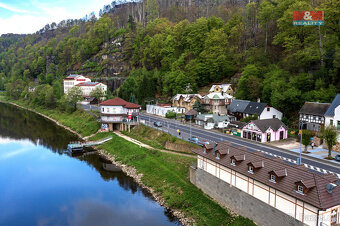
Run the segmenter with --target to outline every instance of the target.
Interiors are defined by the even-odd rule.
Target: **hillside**
[[[5,88],[9,97],[16,98],[33,98],[26,94],[29,86],[46,86],[43,90],[50,90],[56,103],[62,97],[61,80],[69,73],[82,73],[94,79],[108,83],[111,92],[115,90],[125,81],[119,89],[119,95],[125,99],[135,101],[141,104],[156,97],[166,100],[176,93],[195,92],[215,82],[229,81],[233,76],[243,74],[237,82],[236,98],[254,100],[260,98],[283,112],[287,118],[294,118],[299,109],[305,101],[330,102],[340,86],[339,66],[340,56],[339,38],[340,2],[335,0],[308,1],[296,0],[255,1],[251,2],[239,0],[232,1],[228,0],[188,0],[184,1],[174,0],[163,1],[157,0],[147,0],[122,4],[112,4],[103,8],[98,19],[93,14],[78,20],[66,20],[56,24],[47,25],[35,34],[19,36],[15,35],[0,36],[0,90]],[[292,10],[325,10],[325,26],[292,26]],[[41,103],[45,92],[31,95],[40,95]]]

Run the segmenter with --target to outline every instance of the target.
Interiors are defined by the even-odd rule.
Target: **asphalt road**
[[[230,142],[235,146],[245,146],[247,150],[253,152],[258,151],[262,152],[269,157],[279,157],[289,164],[296,164],[296,161],[300,154],[290,152],[286,150],[262,144],[257,142],[251,141],[241,138],[235,137],[231,135],[225,135],[221,133],[216,132],[202,129],[192,125],[183,124],[174,120],[162,118],[157,116],[146,114],[141,114],[140,118],[143,122],[145,119],[145,124],[149,126],[154,127],[153,123],[157,121],[162,122],[162,127],[157,128],[163,131],[167,132],[180,138],[186,140],[191,136],[195,136],[203,140],[206,140],[212,142],[217,142],[226,141]],[[302,155],[302,163],[311,171],[322,174],[329,173],[335,174],[340,179],[340,164],[334,163],[329,163],[317,158]],[[177,130],[181,131],[181,136],[178,135]]]

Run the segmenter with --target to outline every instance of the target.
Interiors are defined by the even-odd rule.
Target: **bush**
[[[177,115],[176,112],[171,112],[173,111],[166,113],[166,116],[164,117],[169,118],[171,119],[176,118]]]

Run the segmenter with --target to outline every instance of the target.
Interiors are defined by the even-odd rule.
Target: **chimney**
[[[214,143],[213,152],[215,156],[216,153],[216,143]]]

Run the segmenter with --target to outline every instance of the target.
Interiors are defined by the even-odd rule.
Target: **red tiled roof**
[[[247,176],[270,187],[303,201],[322,210],[324,210],[334,206],[340,205],[340,185],[336,186],[330,194],[326,189],[326,184],[333,183],[336,181],[336,177],[328,175],[321,175],[311,172],[302,165],[298,166],[288,164],[281,160],[269,158],[262,154],[250,152],[240,147],[229,146],[225,143],[219,146],[227,150],[229,149],[229,154],[224,155],[217,159],[212,150],[205,153],[201,150],[193,150],[193,152],[210,160],[226,167],[230,168],[239,173]],[[235,166],[231,167],[230,159],[233,155],[234,157],[240,157],[244,154],[247,161],[241,161]],[[248,167],[250,163],[256,164],[263,161],[263,165],[252,174],[248,173]],[[280,176],[282,176],[279,181],[273,183],[269,180],[268,173],[273,171]],[[310,189],[304,194],[298,193],[296,183],[302,183]]]
[[[140,106],[136,104],[128,102],[125,106],[125,108],[133,109],[140,108]]]
[[[100,105],[107,106],[123,106],[123,107],[131,109],[140,108],[140,106],[136,104],[128,102],[118,97],[116,98],[107,100],[101,103],[100,104]]]
[[[118,97],[116,98],[107,100],[101,103],[100,104],[100,105],[109,106],[125,106],[128,102]]]

